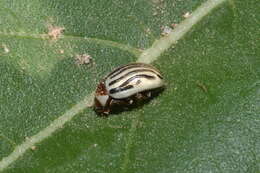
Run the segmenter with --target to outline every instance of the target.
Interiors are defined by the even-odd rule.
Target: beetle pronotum
[[[164,87],[163,77],[159,71],[154,67],[150,65],[142,63],[131,63],[117,68],[110,73],[102,79],[98,85],[95,93],[94,108],[96,112],[104,114],[109,114],[113,106],[114,107],[118,107],[122,106],[131,105],[139,100],[144,100],[150,97],[153,92]]]

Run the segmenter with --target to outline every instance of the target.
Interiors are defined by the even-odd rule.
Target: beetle
[[[103,78],[98,85],[95,93],[94,104],[94,110],[98,113],[104,115],[108,115],[114,107],[121,108],[126,107],[134,104],[140,101],[146,100],[151,97],[153,93],[159,93],[156,91],[161,91],[164,87],[164,83],[163,78],[160,72],[156,68],[151,65],[143,63],[129,63],[131,64],[124,65],[115,69],[110,73]]]

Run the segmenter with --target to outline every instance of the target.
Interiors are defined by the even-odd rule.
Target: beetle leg
[[[138,93],[135,95],[136,99],[140,100],[143,99],[144,95],[142,93]]]
[[[133,102],[133,100],[132,99],[128,100],[124,99],[123,100],[119,100],[113,99],[111,102],[110,106],[116,105],[120,105],[125,104],[126,105],[134,103]]]
[[[108,115],[110,111],[110,109],[106,109],[105,111],[104,109],[102,113],[106,116],[108,116]]]
[[[146,97],[149,98],[150,98],[152,94],[151,91],[149,91],[145,93]]]
[[[151,97],[151,91],[146,92],[138,93],[135,95],[136,100],[137,99],[138,100],[144,100]]]
[[[129,105],[133,104],[134,101],[131,99],[129,100],[128,101]]]
[[[106,115],[107,117],[110,112],[110,106],[113,100],[111,97],[109,97],[104,107],[103,108],[102,113]]]

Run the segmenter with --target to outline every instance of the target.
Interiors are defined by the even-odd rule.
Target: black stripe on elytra
[[[134,87],[133,85],[128,85],[131,81],[137,78],[145,78],[151,80],[155,79],[155,77],[153,76],[143,74],[141,75],[137,75],[130,78],[118,87],[114,88],[110,90],[109,91],[110,94],[114,94],[119,92],[127,90]]]
[[[163,79],[163,77],[159,74],[156,75],[161,79]]]
[[[153,76],[147,75],[141,74],[143,75],[137,75],[130,78],[118,87],[114,88],[110,90],[109,91],[110,94],[114,94],[118,92],[124,91],[134,87],[133,85],[128,85],[131,81],[137,78],[144,78],[152,80],[156,78]]]
[[[107,75],[107,78],[115,74],[115,73],[119,74],[116,72],[120,71],[125,68],[129,66],[133,67],[134,65],[134,67],[138,64],[136,63],[131,63],[133,64],[128,64],[120,67],[116,69]]]
[[[125,66],[123,66],[117,69],[110,73],[107,77],[111,78],[111,79],[115,77],[119,74],[126,70],[137,67],[144,67],[144,64],[141,64],[138,63],[134,64],[129,64]]]
[[[108,84],[110,86],[121,80],[126,77],[132,74],[139,72],[151,72],[155,74],[160,78],[162,77],[156,73],[155,72],[154,70],[146,69],[139,69],[131,71],[120,77],[112,81]]]
[[[154,76],[143,74],[139,74],[141,75],[136,75],[130,78],[120,85],[119,87],[123,87],[127,85],[132,81],[137,78],[145,78],[150,80],[154,80],[156,78]]]
[[[119,92],[127,90],[134,87],[133,85],[129,85],[125,87],[120,87],[114,88],[109,91],[110,94],[114,94]]]

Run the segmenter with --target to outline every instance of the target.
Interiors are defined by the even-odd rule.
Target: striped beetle
[[[164,88],[163,78],[159,71],[154,67],[150,65],[142,63],[132,63],[119,67],[114,70],[101,80],[97,87],[95,94],[94,106],[95,112],[103,114],[108,115],[113,107],[120,107],[129,106],[141,100],[146,100],[151,97],[153,93],[159,93],[155,91],[159,91]]]

